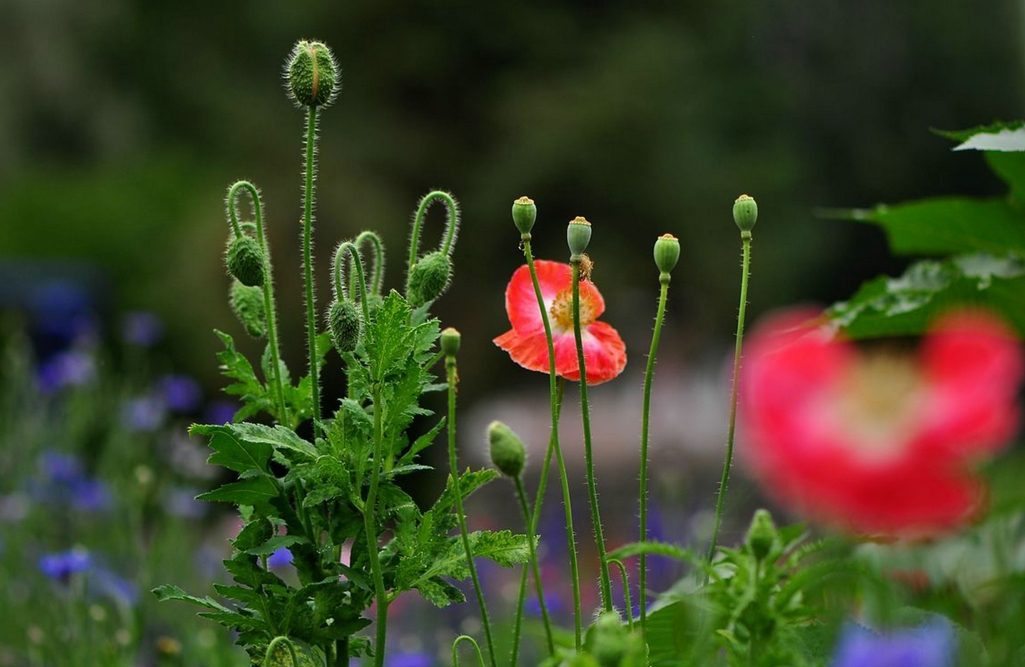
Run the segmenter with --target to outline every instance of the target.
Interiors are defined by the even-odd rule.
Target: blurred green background
[[[743,191],[757,196],[762,213],[754,247],[753,313],[798,301],[828,302],[849,295],[863,279],[902,267],[886,255],[882,234],[874,228],[815,219],[815,207],[861,205],[934,194],[996,192],[979,155],[949,155],[950,143],[928,132],[1022,115],[1022,3],[1010,1],[897,3],[886,0],[785,0],[774,2],[395,2],[333,3],[4,0],[0,36],[0,255],[4,266],[3,302],[10,307],[37,277],[66,274],[93,287],[109,313],[138,308],[156,311],[168,322],[170,351],[178,364],[216,388],[212,327],[237,328],[227,307],[220,251],[227,232],[222,201],[228,183],[249,177],[263,188],[275,258],[284,336],[298,343],[302,312],[298,238],[302,116],[285,97],[280,74],[284,58],[297,37],[315,37],[330,44],[343,68],[343,91],[321,123],[317,274],[326,295],[330,246],[368,227],[380,231],[389,247],[389,285],[401,283],[409,216],[417,197],[433,186],[452,190],[464,208],[454,288],[435,308],[442,320],[464,331],[467,395],[501,382],[530,382],[529,374],[511,374],[504,354],[488,342],[506,329],[501,290],[521,259],[508,212],[511,199],[527,193],[539,202],[536,255],[564,260],[563,224],[580,213],[594,222],[595,278],[636,365],[648,341],[657,285],[649,250],[656,235],[668,231],[680,236],[684,252],[671,295],[666,337],[671,353],[686,358],[721,354],[732,344],[740,246],[730,218],[730,202]],[[293,344],[284,352],[292,366],[302,367],[303,347]],[[438,237],[441,223],[433,220],[426,242]]]

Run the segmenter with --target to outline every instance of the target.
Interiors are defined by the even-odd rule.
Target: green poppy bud
[[[764,509],[759,509],[755,513],[747,534],[746,542],[752,553],[759,561],[764,559],[774,548],[779,546],[779,537],[770,513]]]
[[[519,476],[524,468],[526,456],[524,445],[518,436],[505,423],[494,421],[488,426],[488,436],[490,447],[490,456],[493,463],[498,470],[509,477],[515,478]]]
[[[412,306],[418,306],[439,298],[447,289],[450,283],[452,270],[450,258],[442,251],[434,251],[422,257],[412,268],[409,279],[407,297]]]
[[[678,239],[674,236],[670,234],[664,234],[657,239],[654,246],[654,259],[657,267],[662,275],[668,276],[678,262],[680,255],[680,245]]]
[[[515,226],[523,236],[528,237],[535,222],[536,218],[536,206],[533,200],[528,197],[523,196],[513,202],[512,209],[512,215]]]
[[[262,286],[264,281],[264,254],[257,241],[252,236],[242,235],[233,239],[228,247],[226,255],[226,263],[229,274],[247,286]]]
[[[230,304],[233,311],[249,335],[255,338],[262,338],[266,332],[266,326],[263,289],[257,287],[244,285],[239,280],[233,280],[230,292]]]
[[[287,65],[287,81],[290,95],[299,106],[326,106],[331,103],[339,86],[338,77],[338,67],[329,48],[321,42],[300,40],[294,47]]]
[[[461,343],[461,333],[453,327],[449,327],[440,332],[440,344],[443,354],[447,357],[453,357],[457,355],[459,351]]]
[[[328,325],[334,345],[341,352],[350,352],[356,349],[362,336],[364,325],[361,312],[355,303],[347,299],[333,302],[328,312]]]
[[[591,223],[581,216],[578,216],[569,223],[567,229],[567,238],[568,244],[571,254],[571,261],[579,260],[587,248],[591,237]]]
[[[757,204],[754,198],[748,195],[744,194],[736,199],[733,208],[733,216],[736,224],[741,231],[743,237],[746,233],[748,239],[757,220],[758,212]]]

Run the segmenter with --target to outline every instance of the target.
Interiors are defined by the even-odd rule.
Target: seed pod
[[[755,513],[747,534],[746,543],[757,560],[762,561],[773,549],[779,545],[779,537],[770,513],[764,509],[759,509]]]
[[[230,304],[233,311],[249,335],[255,338],[262,338],[266,332],[266,325],[263,290],[258,287],[244,285],[239,280],[233,280],[230,292]]]
[[[362,337],[364,325],[361,312],[355,303],[346,299],[332,303],[328,313],[328,326],[336,349],[342,352],[350,352],[356,349]]]
[[[568,244],[571,254],[571,261],[580,259],[581,255],[586,251],[591,237],[591,223],[581,216],[578,216],[569,223],[567,229],[567,238]]]
[[[453,357],[457,355],[459,351],[461,343],[461,336],[458,330],[452,327],[448,327],[441,332],[440,337],[440,346],[443,353],[446,357]]]
[[[524,468],[526,455],[524,445],[518,436],[504,423],[494,420],[488,427],[488,436],[490,447],[490,456],[493,463],[498,470],[509,477],[515,478],[519,476]]]
[[[252,236],[242,235],[233,239],[228,247],[226,255],[226,263],[229,274],[247,286],[262,286],[264,279],[264,255],[257,241]]]
[[[413,267],[410,274],[407,297],[412,306],[419,306],[438,298],[448,289],[451,279],[452,268],[450,258],[441,251],[433,251],[420,259]]]
[[[291,97],[299,106],[324,107],[331,103],[339,86],[337,65],[329,48],[321,42],[301,40],[296,44],[290,56],[287,68],[288,89]]]
[[[680,245],[678,239],[674,236],[670,234],[664,234],[657,239],[654,246],[654,259],[658,269],[662,275],[668,275],[676,265],[680,256]]]
[[[533,200],[528,197],[523,196],[513,202],[512,209],[512,217],[515,225],[522,235],[529,235],[536,220],[536,206]]]
[[[736,199],[733,208],[733,216],[736,224],[743,234],[750,234],[757,220],[758,212],[757,204],[754,198],[748,195],[744,194]]]

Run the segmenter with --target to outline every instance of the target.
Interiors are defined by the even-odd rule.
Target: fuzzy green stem
[[[572,293],[574,332],[580,376],[580,385],[585,453],[585,460],[587,483],[592,520],[599,559],[601,592],[604,611],[612,611],[611,586],[607,568],[606,551],[599,509],[593,465],[592,443],[587,388],[587,379],[580,321],[580,297],[579,293],[580,271],[580,259],[571,260],[572,270]]]
[[[548,649],[550,655],[554,655],[555,649],[550,620],[544,597],[544,593],[536,551],[535,542],[535,532],[533,526],[533,522],[523,486],[521,477],[517,476],[514,480],[518,498],[520,503],[528,533],[528,543],[532,570],[541,613],[545,630]]]
[[[228,203],[231,225],[237,237],[242,235],[237,218],[236,199],[239,190],[244,189],[248,192],[252,201],[257,239],[263,253],[264,269],[263,296],[268,339],[271,355],[272,371],[270,380],[273,384],[281,423],[288,425],[288,409],[284,397],[283,384],[280,372],[280,354],[277,341],[276,308],[273,296],[273,273],[269,245],[266,240],[262,212],[262,204],[258,189],[249,181],[237,181],[229,190]]]
[[[660,273],[660,294],[655,324],[645,372],[643,395],[639,501],[640,509],[640,542],[647,542],[647,491],[648,469],[649,422],[651,391],[653,372],[663,323],[670,277],[669,273]],[[646,614],[647,606],[646,575],[646,554],[642,552],[639,558],[639,574],[640,620],[642,635],[646,637]]]
[[[473,586],[481,614],[489,657],[492,667],[499,667],[495,654],[493,636],[487,608],[475,565],[464,513],[460,486],[456,446],[456,398],[458,378],[456,356],[446,356],[446,368],[448,387],[448,418],[447,423],[450,470],[455,491],[455,506],[460,533]]]
[[[410,240],[410,251],[407,266],[407,281],[418,258],[418,249],[423,219],[428,208],[436,200],[442,200],[448,209],[448,214],[444,236],[440,249],[445,255],[451,255],[459,222],[459,209],[457,203],[450,193],[438,190],[430,192],[422,198],[414,216]]]
[[[303,229],[303,250],[305,289],[307,312],[307,340],[309,351],[309,371],[311,378],[311,395],[315,434],[321,417],[319,393],[319,372],[316,345],[317,334],[312,252],[313,212],[316,163],[316,127],[317,111],[316,106],[308,106],[307,111],[307,124],[305,166],[304,210]]]
[[[717,496],[713,529],[707,557],[710,564],[714,557],[722,516],[727,484],[731,467],[733,454],[739,383],[739,377],[747,300],[751,247],[750,232],[742,233],[743,245],[742,276],[740,301],[733,368],[728,430],[724,466]]]
[[[467,635],[461,635],[454,640],[452,647],[452,661],[453,667],[459,667],[458,652],[459,643],[468,642],[471,644],[475,651],[480,667],[484,667],[484,662],[482,654],[478,644],[473,638]]]
[[[545,332],[548,351],[552,424],[552,447],[555,453],[559,471],[563,495],[574,602],[574,625],[576,650],[580,652],[582,645],[580,586],[577,553],[573,523],[571,498],[567,474],[559,440],[559,416],[560,404],[556,379],[557,373],[555,362],[554,343],[547,309],[544,303],[531,251],[530,234],[522,234],[524,256],[529,269]]]
[[[627,614],[628,629],[632,632],[634,628],[633,614],[628,575],[625,567],[621,560],[613,558],[607,560],[609,566],[615,565],[619,569],[623,583],[624,589],[624,597]]]
[[[377,525],[375,515],[377,494],[381,470],[383,434],[383,407],[381,401],[380,381],[374,383],[373,394],[374,416],[374,445],[373,470],[367,497],[363,510],[367,546],[374,584],[377,608],[376,627],[376,639],[374,659],[375,667],[383,667],[387,627],[388,598],[385,589],[379,557],[377,539]]]
[[[553,429],[542,466],[531,523],[531,530],[536,534],[539,522],[554,449],[554,435],[557,431]],[[512,655],[510,663],[511,667],[516,667],[518,658],[522,616],[527,584],[528,569],[526,565],[522,568],[514,626]],[[561,377],[557,379],[556,416],[557,421],[561,413],[562,400],[565,384]]]
[[[293,665],[297,666],[300,664],[292,641],[287,636],[277,636],[269,643],[263,663],[263,667],[270,667],[274,652],[278,644],[284,643],[290,654]]]
[[[356,247],[360,252],[365,242],[370,241],[374,248],[374,263],[372,275],[369,286],[369,290],[376,295],[380,295],[383,287],[384,268],[385,258],[384,247],[379,235],[372,231],[363,231],[356,238],[354,242]],[[350,276],[350,291],[355,290],[354,278]]]
[[[368,299],[368,293],[361,258],[356,243],[346,241],[340,244],[336,250],[333,263],[333,273],[335,293],[336,298],[341,299],[350,298],[345,289],[343,257],[347,254],[351,257],[354,267],[364,322],[369,324]]]

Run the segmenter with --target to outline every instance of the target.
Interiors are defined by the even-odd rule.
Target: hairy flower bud
[[[419,306],[439,298],[448,289],[451,279],[452,268],[450,258],[442,251],[433,251],[420,259],[413,267],[410,274],[407,297],[412,305]]]
[[[335,348],[341,352],[350,352],[356,349],[362,336],[364,325],[361,312],[355,303],[347,299],[343,299],[332,304],[328,312],[328,325]]]
[[[748,195],[744,194],[736,199],[733,208],[733,216],[736,224],[743,234],[749,235],[757,220],[758,212],[757,204],[754,198]]]
[[[266,325],[263,290],[258,287],[244,285],[236,279],[232,283],[230,291],[230,304],[233,311],[249,335],[255,338],[262,338],[266,332]]]
[[[226,263],[229,274],[247,286],[262,286],[264,281],[264,254],[257,241],[252,237],[244,234],[233,239],[228,247],[226,255]]]
[[[764,509],[759,509],[755,513],[747,534],[746,543],[755,557],[759,560],[763,560],[779,542],[777,530],[770,513]]]
[[[591,223],[581,216],[578,216],[569,223],[567,229],[567,240],[571,255],[571,261],[579,260],[587,248],[591,237]]]
[[[655,243],[653,252],[656,265],[662,275],[668,275],[676,265],[680,256],[680,245],[678,239],[674,236],[670,234],[664,234],[657,239]]]
[[[338,77],[338,67],[329,48],[321,42],[301,40],[294,46],[287,65],[288,89],[292,98],[301,106],[326,106],[331,103],[339,86]]]
[[[519,476],[524,468],[526,456],[524,445],[518,436],[505,423],[494,421],[488,426],[488,438],[490,446],[490,456],[493,463],[498,470],[507,476],[515,478]]]
[[[523,196],[513,202],[512,209],[512,217],[515,225],[522,235],[529,236],[536,219],[536,206],[533,200],[528,197]]]
[[[453,327],[449,327],[441,331],[440,338],[440,346],[443,353],[446,357],[453,357],[458,354],[461,344],[461,333]]]

